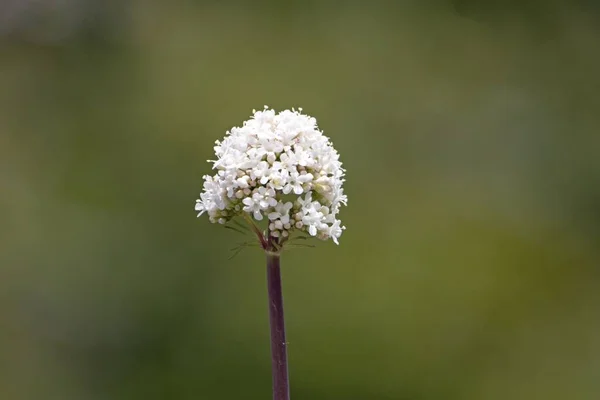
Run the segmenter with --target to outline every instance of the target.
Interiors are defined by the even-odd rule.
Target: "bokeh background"
[[[296,400],[600,399],[600,52],[600,6],[594,1],[332,1],[198,1],[2,0],[0,4],[0,394],[1,400],[52,399],[269,399],[271,382],[264,256],[253,248],[229,260],[230,249],[245,238],[199,218],[193,209],[217,139],[265,104],[279,109],[302,106],[333,141],[347,169],[348,206],[340,215],[347,228],[339,245],[318,242],[313,249],[288,251],[282,259],[292,393]]]

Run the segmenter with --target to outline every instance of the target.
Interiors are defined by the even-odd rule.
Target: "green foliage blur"
[[[257,1],[253,2],[109,2],[103,15],[81,13],[67,29],[60,10],[21,24],[4,14],[0,26],[0,48],[0,400],[101,399],[269,399],[271,381],[264,255],[250,248],[229,261],[230,249],[246,239],[196,216],[194,208],[217,139],[265,104],[278,110],[302,106],[332,140],[347,169],[348,206],[340,215],[347,228],[339,245],[315,241],[316,249],[286,251],[282,259],[292,396],[296,400],[600,399],[600,52],[600,7],[585,1],[456,1],[340,2],[315,0],[304,2]]]

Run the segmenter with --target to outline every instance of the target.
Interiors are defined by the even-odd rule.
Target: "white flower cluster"
[[[240,127],[232,128],[222,141],[217,141],[215,148],[217,159],[212,167],[218,171],[214,176],[205,176],[204,189],[196,203],[195,209],[199,212],[198,216],[206,212],[212,222],[225,223],[235,216],[247,213],[259,221],[268,218],[269,236],[285,241],[293,229],[302,230],[323,240],[331,238],[337,244],[344,228],[337,216],[341,205],[346,205],[347,197],[343,194],[344,170],[338,154],[328,139],[317,127],[315,118],[302,114],[302,109],[277,112],[265,106],[264,111],[254,111],[254,116]]]

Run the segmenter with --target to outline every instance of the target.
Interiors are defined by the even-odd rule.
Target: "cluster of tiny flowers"
[[[346,205],[347,199],[343,192],[344,172],[338,154],[327,137],[318,129],[315,118],[302,114],[302,109],[277,112],[265,106],[263,111],[253,111],[254,115],[240,127],[232,128],[222,141],[217,141],[214,148],[217,158],[212,168],[218,171],[214,176],[204,176],[204,189],[196,203],[195,208],[199,216],[206,212],[211,222],[224,224],[234,217],[247,213],[257,220],[268,219],[269,234],[276,238],[287,238],[294,229],[306,232],[323,240],[332,239],[337,244],[344,228],[337,216],[341,205]]]

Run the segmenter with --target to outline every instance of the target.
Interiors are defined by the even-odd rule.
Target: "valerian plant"
[[[230,222],[240,223],[234,218],[239,217],[245,220],[258,239],[258,244],[267,254],[267,274],[269,297],[274,400],[289,400],[289,385],[280,272],[280,256],[287,243],[291,242],[293,231],[304,232],[311,236],[324,240],[332,239],[337,245],[345,227],[337,217],[341,206],[348,204],[343,189],[345,171],[337,153],[330,141],[317,126],[316,118],[303,114],[301,108],[278,112],[265,106],[263,111],[253,111],[253,116],[240,127],[231,128],[222,141],[216,141],[215,151],[216,159],[211,161],[216,172],[213,176],[204,175],[204,187],[195,207],[199,217],[206,212],[211,222],[222,224],[237,230]]]

